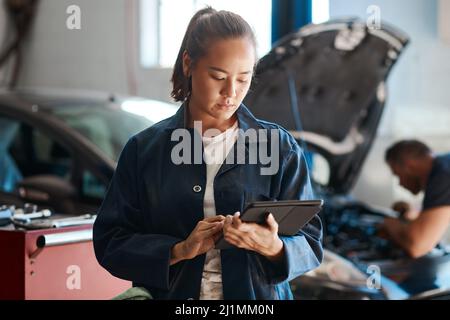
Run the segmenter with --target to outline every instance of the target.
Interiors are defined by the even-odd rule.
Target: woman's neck
[[[194,128],[194,122],[200,121],[202,126],[202,136],[204,132],[210,129],[215,129],[223,132],[232,127],[237,121],[237,117],[236,113],[230,118],[225,120],[221,120],[211,117],[211,116],[194,108],[190,108],[188,103],[187,106],[187,110],[186,115],[188,119],[187,123],[190,128]]]

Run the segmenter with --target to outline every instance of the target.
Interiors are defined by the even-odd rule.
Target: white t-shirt
[[[214,179],[227,156],[237,139],[238,135],[238,121],[234,125],[224,132],[214,137],[203,136],[204,157],[207,167],[206,186],[204,200],[204,214],[205,218],[217,216],[215,205],[214,194]],[[220,250],[213,249],[207,252],[202,278],[200,296],[200,300],[223,300],[222,274]]]

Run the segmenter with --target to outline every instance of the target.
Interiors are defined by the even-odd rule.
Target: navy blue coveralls
[[[94,226],[94,247],[98,262],[114,276],[132,281],[134,286],[146,287],[155,299],[198,299],[205,258],[205,254],[169,266],[171,248],[177,243],[186,239],[199,221],[204,220],[203,203],[206,180],[206,163],[175,165],[171,159],[171,151],[178,142],[171,140],[172,131],[185,127],[185,108],[184,104],[174,116],[159,123],[136,135],[129,140],[121,154],[116,171],[110,185]],[[292,136],[285,130],[277,125],[256,119],[245,106],[241,105],[237,112],[240,129],[278,129],[280,146],[279,169],[274,175],[261,175],[262,164],[236,163],[222,165],[214,180],[214,195],[217,214],[228,215],[243,210],[246,203],[253,201],[312,199],[313,195],[308,169],[302,150]],[[236,248],[221,251],[223,291],[225,299],[290,299],[294,298],[287,282],[316,267],[322,262],[322,224],[316,215],[297,235],[290,237],[280,237],[284,244],[284,260],[275,264],[255,252]]]

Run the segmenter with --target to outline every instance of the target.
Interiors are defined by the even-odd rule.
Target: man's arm
[[[392,240],[405,250],[411,257],[416,258],[420,257],[428,253],[437,245],[444,235],[450,223],[450,206],[442,206],[423,211],[416,220],[409,223],[406,223],[396,219],[389,218],[385,220],[384,229],[388,234]]]

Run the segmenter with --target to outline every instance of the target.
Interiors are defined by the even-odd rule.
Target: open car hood
[[[257,68],[254,84],[244,102],[256,117],[280,124],[291,132],[295,138],[309,150],[322,155],[328,161],[330,172],[328,182],[323,186],[325,190],[334,193],[347,193],[353,186],[370,149],[379,124],[386,100],[385,82],[389,74],[409,40],[406,35],[383,22],[380,29],[369,29],[364,22],[356,18],[331,21],[317,25],[309,25],[281,39],[267,55],[262,58]]]

